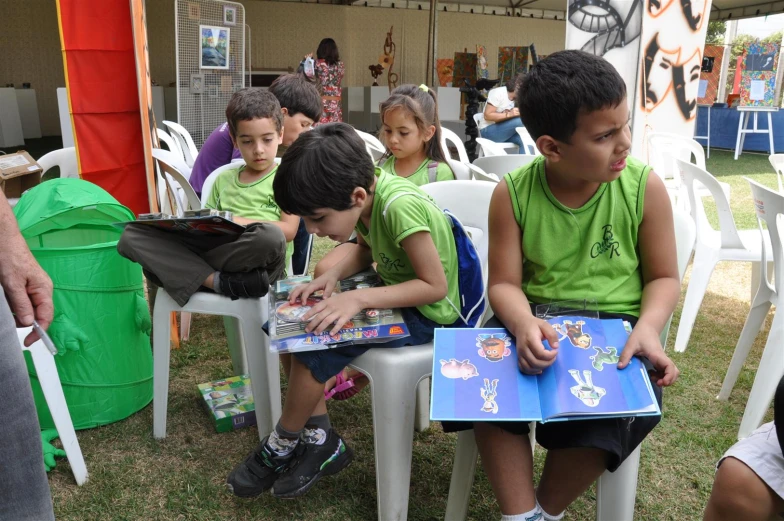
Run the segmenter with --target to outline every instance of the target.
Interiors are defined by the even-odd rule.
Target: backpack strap
[[[428,175],[429,183],[433,183],[437,181],[437,174],[439,163],[436,161],[431,161],[428,165],[427,170],[428,168]]]

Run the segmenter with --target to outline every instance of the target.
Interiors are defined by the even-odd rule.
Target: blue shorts
[[[355,345],[315,351],[293,353],[294,357],[308,368],[316,380],[323,383],[338,373],[355,359],[371,348],[394,348],[409,345],[421,345],[432,341],[434,336],[434,329],[441,327],[458,327],[457,324],[462,324],[459,318],[455,324],[446,326],[435,322],[422,315],[416,308],[401,308],[402,314],[408,328],[410,336],[383,343]]]

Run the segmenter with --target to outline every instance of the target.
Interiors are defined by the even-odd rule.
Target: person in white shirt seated
[[[521,76],[517,76],[507,82],[505,86],[498,87],[489,91],[484,112],[484,121],[479,129],[482,137],[498,143],[513,143],[523,150],[521,139],[516,131],[516,127],[523,126],[520,117],[519,109],[515,107],[516,88]]]

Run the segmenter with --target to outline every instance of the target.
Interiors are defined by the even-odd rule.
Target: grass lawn
[[[350,400],[330,403],[332,422],[356,452],[353,464],[338,476],[323,480],[306,497],[293,501],[275,500],[269,493],[252,500],[237,499],[227,492],[223,484],[229,471],[258,441],[255,427],[218,435],[201,405],[196,385],[232,374],[220,317],[196,316],[190,341],[172,354],[167,437],[163,442],[152,439],[152,405],[119,423],[78,433],[91,479],[84,487],[76,487],[66,460],[60,460],[50,479],[57,518],[61,521],[104,520],[371,520],[376,518],[375,468],[369,392],[365,391]],[[663,420],[643,444],[635,518],[642,520],[700,520],[711,489],[715,462],[735,439],[771,319],[757,341],[728,403],[715,401],[749,308],[750,264],[726,263],[720,264],[713,275],[686,353],[669,352],[682,372],[677,384],[665,391]],[[428,431],[415,434],[409,515],[410,520],[443,520],[456,438],[434,424]],[[732,208],[739,229],[756,227],[749,187],[742,177],[747,176],[775,188],[775,176],[766,156],[744,153],[739,161],[732,160],[732,152],[713,150],[707,169],[732,186]],[[470,502],[469,519],[485,521],[501,517],[483,471],[478,468]],[[595,516],[595,488],[590,488],[566,513],[565,520],[593,520]],[[314,262],[333,246],[328,239],[317,240]],[[536,474],[540,474],[545,451],[536,450]],[[681,308],[676,310],[669,342],[671,347]]]

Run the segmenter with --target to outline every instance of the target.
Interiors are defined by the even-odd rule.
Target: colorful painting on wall
[[[453,87],[463,87],[466,79],[472,84],[474,84],[476,80],[477,62],[477,55],[473,53],[458,53],[460,52],[454,54],[453,80]]]
[[[771,107],[776,106],[778,88],[776,82],[779,57],[779,44],[773,43],[750,43],[743,55],[743,69],[740,84],[740,106],[759,107]]]
[[[487,55],[487,51],[486,47],[481,45],[476,45],[477,53],[477,79],[485,78],[485,79],[489,78],[488,64]]]
[[[454,59],[450,58],[445,59],[437,59],[436,66],[437,73],[438,75],[439,85],[443,87],[451,86],[453,79]]]
[[[228,58],[229,54],[230,28],[200,25],[200,47],[201,51],[200,62],[200,69],[229,69],[229,62]]]
[[[499,47],[498,54],[498,72],[499,84],[503,85],[507,81],[513,78],[519,74],[527,72],[528,66],[528,47]]]
[[[704,49],[702,69],[700,76],[700,83],[698,91],[698,98],[697,103],[700,105],[711,105],[717,101],[721,71],[721,65],[723,61],[724,51],[724,46],[718,45],[706,45]]]

